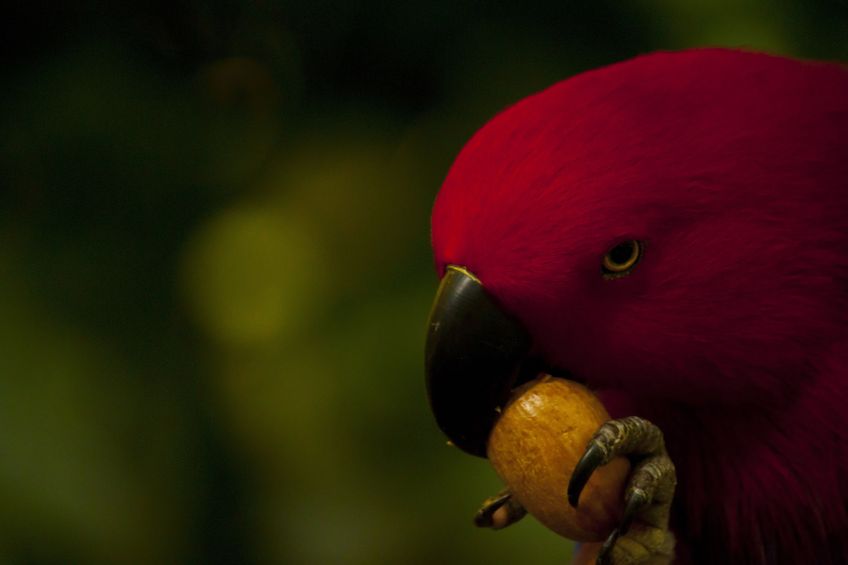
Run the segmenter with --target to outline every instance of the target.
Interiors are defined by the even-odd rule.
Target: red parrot
[[[541,370],[567,375],[596,391],[615,420],[636,415],[660,429],[678,477],[669,527],[676,540],[676,564],[848,564],[848,70],[843,66],[729,49],[697,49],[650,54],[575,76],[516,103],[487,123],[462,149],[437,196],[432,217],[432,244],[441,285],[431,315],[426,352],[428,396],[437,424],[460,449],[482,457],[497,412],[513,388]]]

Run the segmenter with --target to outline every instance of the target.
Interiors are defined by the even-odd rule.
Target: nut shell
[[[582,456],[591,437],[609,417],[601,402],[586,388],[578,383],[548,376],[544,376],[517,388],[489,437],[488,457],[494,468],[519,503],[546,527],[567,538],[584,542],[603,541],[620,521],[623,509],[623,492],[630,469],[629,461],[619,457],[594,472],[583,490],[577,510],[568,503],[566,493],[573,469]]]

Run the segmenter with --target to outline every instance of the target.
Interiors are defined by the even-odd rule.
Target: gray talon
[[[512,496],[507,488],[496,495],[486,499],[474,517],[474,524],[478,527],[484,528],[501,529],[513,524],[521,519],[526,515],[526,511]],[[496,512],[502,508],[506,511],[502,523],[496,522],[495,517]]]

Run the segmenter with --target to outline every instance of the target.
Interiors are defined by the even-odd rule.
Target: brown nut
[[[583,542],[602,541],[620,522],[623,509],[623,491],[630,468],[629,461],[618,457],[594,472],[583,490],[577,510],[568,503],[566,492],[573,469],[583,454],[591,437],[609,416],[602,404],[588,389],[578,383],[545,375],[516,389],[490,435],[488,446],[488,457],[496,471],[519,503],[545,526],[567,538]]]

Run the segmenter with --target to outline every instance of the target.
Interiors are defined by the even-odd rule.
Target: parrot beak
[[[426,382],[430,406],[439,427],[457,447],[472,455],[486,457],[488,437],[500,410],[504,406],[517,379],[522,362],[529,352],[531,343],[529,334],[519,321],[510,316],[500,308],[475,276],[461,267],[449,266],[441,282],[430,314],[426,347]]]

